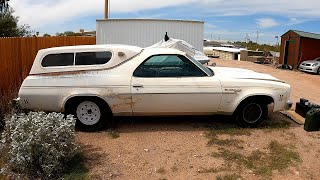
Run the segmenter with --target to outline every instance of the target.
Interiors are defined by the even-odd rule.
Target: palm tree
[[[9,6],[8,3],[8,1],[11,1],[9,0],[0,0],[0,12],[3,12],[7,10]]]

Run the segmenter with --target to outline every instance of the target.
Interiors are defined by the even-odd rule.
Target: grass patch
[[[222,158],[227,162],[227,167],[231,167],[232,162],[239,166],[244,166],[247,168],[252,170],[255,174],[265,176],[271,176],[273,171],[276,170],[281,171],[287,168],[295,162],[300,162],[301,160],[299,155],[297,152],[290,150],[285,146],[281,144],[276,141],[272,141],[268,147],[269,152],[268,153],[257,150],[252,152],[249,156],[245,156],[239,153],[230,151],[226,149],[221,149],[221,151],[217,153],[212,153],[212,156]]]
[[[63,177],[64,180],[87,180],[91,179],[88,173],[89,172],[85,165],[85,159],[82,153],[78,153],[75,157],[66,164],[67,169],[66,170]]]
[[[178,171],[178,167],[174,166],[171,168],[172,172],[174,172]]]
[[[166,172],[165,168],[161,167],[158,169],[156,169],[156,172],[160,174],[164,174]]]
[[[268,121],[264,124],[257,128],[259,129],[263,129],[268,131],[271,130],[287,129],[291,128],[290,127],[291,123],[287,121],[282,120],[274,121],[268,120],[270,121]]]
[[[218,175],[217,180],[236,180],[243,179],[240,175],[236,174],[228,174],[223,176],[219,176]]]
[[[221,158],[225,159],[227,161],[227,165],[229,166],[233,163],[240,164],[244,164],[246,159],[247,158],[243,155],[239,153],[235,152],[222,148],[220,152],[216,152],[211,154],[212,157]]]
[[[247,136],[251,135],[251,133],[252,129],[247,128],[243,128],[236,126],[238,125],[232,124],[218,124],[218,125],[210,127],[210,130],[208,134],[207,133],[208,137],[213,137],[219,135],[228,135],[232,136],[243,135],[247,135]]]
[[[118,133],[116,130],[108,130],[107,132],[109,136],[113,139],[116,139],[120,137],[119,131]]]
[[[222,171],[226,171],[228,169],[224,167],[220,167],[218,168],[203,168],[199,170],[198,169],[198,173],[217,173]]]

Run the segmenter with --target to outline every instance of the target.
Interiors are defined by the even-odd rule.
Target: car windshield
[[[196,60],[191,56],[187,55],[187,56],[190,60],[191,61],[195,64],[207,74],[211,76],[215,75],[214,74],[213,70],[209,69],[211,68],[206,67],[200,63],[200,62]]]
[[[319,57],[314,60],[316,61],[320,61],[320,57]]]

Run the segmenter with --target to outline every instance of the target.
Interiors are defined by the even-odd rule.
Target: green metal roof
[[[290,30],[292,31],[299,35],[299,36],[304,37],[315,39],[320,39],[320,34],[311,33],[295,30]]]

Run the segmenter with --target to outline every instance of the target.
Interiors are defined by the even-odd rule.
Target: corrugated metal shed
[[[147,47],[152,45],[158,42],[163,39],[166,32],[168,32],[168,36],[174,38],[183,40],[189,43],[196,48],[201,51],[203,51],[204,24],[204,22],[198,21],[176,20],[152,19],[110,19],[106,20],[97,20],[97,44],[122,44],[133,45],[143,47]]]
[[[294,32],[299,35],[299,36],[304,37],[315,39],[320,39],[320,34],[318,34],[307,32],[295,30],[291,30]]]

